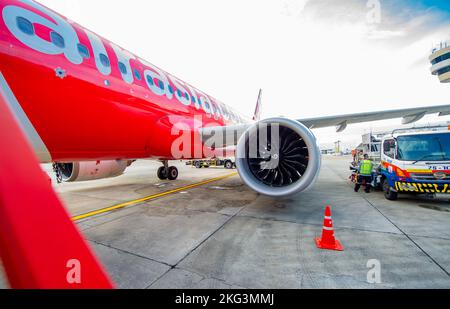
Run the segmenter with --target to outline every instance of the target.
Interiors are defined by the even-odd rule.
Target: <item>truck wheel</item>
[[[233,167],[233,163],[230,161],[226,161],[224,166],[225,166],[226,169],[232,169]]]
[[[390,188],[389,183],[387,179],[384,179],[383,184],[383,189],[385,197],[388,200],[394,201],[398,199],[398,194],[397,192],[393,192]]]
[[[195,167],[199,169],[202,168],[202,165],[200,161],[196,161],[194,165]]]

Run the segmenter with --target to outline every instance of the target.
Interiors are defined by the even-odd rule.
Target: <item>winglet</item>
[[[262,108],[262,90],[261,88],[259,94],[255,111],[253,118],[254,121],[259,121],[260,119]]]

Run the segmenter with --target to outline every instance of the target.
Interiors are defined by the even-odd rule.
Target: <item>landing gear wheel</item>
[[[168,170],[166,167],[163,166],[159,168],[157,172],[157,175],[160,180],[164,180],[168,179],[169,175]]]
[[[233,169],[233,163],[230,161],[226,161],[225,164],[225,168],[228,169]]]
[[[397,192],[393,192],[390,187],[387,179],[386,178],[383,182],[383,189],[385,197],[388,200],[394,201],[398,199],[398,194]]]
[[[175,167],[169,167],[168,172],[168,179],[172,181],[177,179],[179,174],[178,169]]]

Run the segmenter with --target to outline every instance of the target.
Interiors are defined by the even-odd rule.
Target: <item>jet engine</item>
[[[56,163],[54,167],[57,174],[63,182],[78,182],[83,181],[96,180],[106,178],[110,178],[122,175],[126,168],[131,165],[132,161],[116,160],[108,160],[104,161],[91,161],[83,162],[61,163]]]
[[[237,148],[237,157],[236,161],[239,174],[243,181],[252,189],[264,195],[275,197],[287,196],[307,190],[316,182],[321,166],[321,154],[314,135],[307,127],[297,121],[283,118],[273,118],[256,123],[243,134],[239,141]]]

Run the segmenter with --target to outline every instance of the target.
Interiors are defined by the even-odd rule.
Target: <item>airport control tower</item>
[[[441,42],[435,46],[432,50],[431,56],[429,58],[432,64],[431,71],[433,75],[437,75],[441,83],[450,83],[450,40]]]

